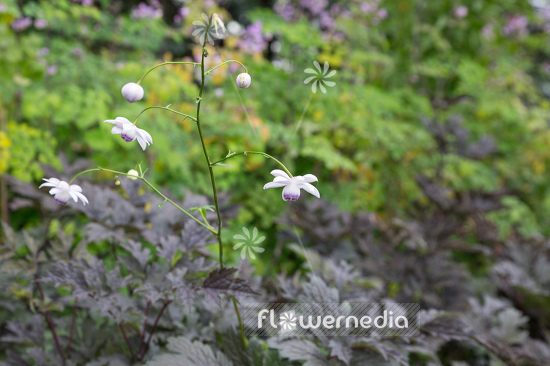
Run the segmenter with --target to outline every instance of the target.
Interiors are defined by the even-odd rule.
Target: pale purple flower
[[[43,57],[49,55],[50,51],[48,47],[43,47],[37,51],[37,56],[39,57]]]
[[[5,11],[7,8],[7,6],[5,4],[1,3],[0,4],[0,13]]]
[[[247,88],[250,86],[251,82],[251,78],[249,74],[247,73],[242,73],[237,76],[236,81],[237,86],[241,88]]]
[[[55,65],[50,65],[47,69],[46,71],[47,75],[53,75],[57,73],[58,67]]]
[[[300,4],[303,8],[307,10],[313,15],[318,15],[324,10],[325,10],[328,5],[328,0],[300,0]]]
[[[42,19],[36,19],[34,22],[34,24],[35,28],[39,29],[43,29],[47,27],[48,26],[48,22],[46,20]]]
[[[317,177],[311,174],[307,174],[303,176],[297,176],[290,178],[288,174],[281,170],[276,169],[270,173],[275,177],[273,181],[264,185],[263,189],[284,187],[282,193],[283,201],[296,201],[300,196],[300,190],[302,189],[320,199],[320,193],[311,183],[318,181]]]
[[[507,23],[503,29],[503,33],[508,36],[516,34],[517,35],[526,35],[528,31],[527,29],[528,23],[528,19],[526,16],[518,15],[513,15],[508,19]]]
[[[320,13],[319,17],[321,26],[325,29],[330,29],[334,28],[335,22],[328,12],[324,11]]]
[[[179,9],[177,13],[174,17],[174,22],[176,23],[180,23],[182,22],[184,18],[188,17],[190,11],[188,7],[183,7]]]
[[[142,99],[144,95],[144,91],[142,87],[139,84],[131,82],[126,84],[122,87],[121,92],[123,96],[128,102],[133,103]]]
[[[385,19],[388,15],[388,13],[386,9],[384,8],[380,8],[382,9],[378,10],[377,15],[380,19]]]
[[[288,21],[293,20],[297,18],[296,8],[290,3],[282,3],[278,2],[275,6],[274,9],[284,20]]]
[[[60,180],[56,178],[52,178],[48,179],[42,178],[46,183],[41,184],[38,188],[47,187],[52,187],[48,194],[54,195],[54,199],[57,203],[65,205],[72,198],[76,203],[80,199],[83,203],[85,205],[89,203],[86,197],[82,194],[82,190],[80,186],[74,184],[70,185],[69,183]]]
[[[454,9],[454,16],[459,19],[461,19],[467,16],[469,12],[469,10],[467,6],[461,5]]]
[[[142,2],[142,3],[138,4],[138,6],[133,8],[132,11],[132,18],[137,19],[141,19],[146,18],[150,19],[159,18],[162,16],[162,11],[163,10],[158,7],[150,6],[148,4]]]
[[[29,27],[32,23],[32,21],[30,17],[23,17],[25,18],[20,18],[13,21],[12,20],[11,26],[13,30],[17,31],[21,31]]]
[[[377,5],[376,3],[368,2],[364,2],[360,3],[360,9],[363,13],[367,14],[374,13],[377,9]]]
[[[77,57],[82,55],[83,53],[83,52],[82,48],[78,47],[76,47],[72,50],[71,54],[74,56],[78,56]]]
[[[127,119],[123,117],[118,117],[113,120],[105,120],[106,123],[115,124],[111,131],[112,134],[120,134],[122,138],[125,142],[131,142],[137,139],[139,144],[144,151],[147,146],[153,143],[151,135],[147,131],[138,128]]]
[[[248,26],[245,30],[238,43],[238,47],[245,52],[250,54],[263,52],[267,46],[267,42],[265,38],[262,33],[262,21],[257,21],[252,24]]]
[[[94,4],[94,0],[82,0],[81,3],[84,6],[92,6]]]

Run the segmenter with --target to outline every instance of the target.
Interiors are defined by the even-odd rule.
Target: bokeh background
[[[25,238],[45,235],[44,254],[52,243],[65,242],[68,257],[74,256],[75,248],[104,260],[108,269],[116,266],[116,244],[132,236],[154,252],[157,236],[179,230],[177,213],[163,207],[165,221],[154,223],[157,203],[144,187],[132,187],[122,178],[120,187],[110,173],[95,173],[78,180],[93,198],[107,191],[115,197],[102,214],[73,203],[66,209],[53,203],[47,193],[36,190],[43,177],[57,176],[70,179],[77,171],[96,165],[125,172],[139,164],[148,169],[148,179],[188,207],[211,203],[211,187],[194,123],[158,109],[145,112],[138,125],[150,132],[155,143],[144,151],[112,134],[104,120],[122,116],[132,120],[145,106],[162,105],[193,115],[199,87],[197,69],[183,65],[160,67],[144,79],[145,99],[129,105],[119,93],[123,84],[138,80],[149,67],[164,61],[199,61],[201,49],[191,34],[202,13],[219,13],[229,34],[208,49],[207,65],[213,66],[229,58],[245,63],[253,80],[249,89],[237,89],[234,79],[242,70],[234,64],[217,69],[207,81],[201,114],[207,147],[212,159],[224,157],[228,151],[262,150],[278,158],[296,175],[311,173],[319,178],[320,201],[304,192],[297,203],[282,202],[279,190],[262,190],[276,164],[259,156],[237,157],[215,170],[219,189],[223,192],[225,223],[223,237],[230,267],[242,264],[233,236],[257,227],[265,251],[247,264],[249,276],[256,278],[257,292],[276,294],[280,277],[295,278],[331,267],[324,262],[347,266],[355,287],[383,298],[403,302],[419,302],[423,308],[454,312],[467,318],[486,338],[464,340],[467,335],[444,334],[449,325],[430,330],[437,340],[425,347],[434,355],[408,350],[401,359],[414,364],[476,365],[545,364],[550,357],[549,339],[550,321],[550,187],[550,5],[547,1],[481,0],[261,0],[147,1],[92,0],[0,1],[0,153],[2,234],[10,264],[3,277],[18,271],[13,252],[21,259],[33,252]],[[20,279],[18,287],[3,282],[2,335],[9,334],[9,320],[27,321],[32,315],[33,282]],[[314,67],[314,61],[330,64],[336,86],[313,93],[304,69]],[[215,261],[218,248],[205,242],[201,254]],[[106,352],[102,348],[81,359],[83,364]],[[326,351],[331,365],[348,363]],[[59,317],[70,319],[71,311],[55,308]],[[42,262],[45,267],[57,257],[47,253]],[[13,339],[2,345],[3,351],[13,347]],[[52,286],[52,299],[62,296]],[[116,215],[130,217],[117,222]]]

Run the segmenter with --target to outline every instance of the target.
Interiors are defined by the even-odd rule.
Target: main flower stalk
[[[196,121],[198,131],[209,172],[213,193],[214,203],[218,221],[218,226],[216,235],[218,239],[219,249],[220,268],[223,268],[223,245],[221,236],[222,222],[215,180],[212,165],[210,161],[204,140],[201,127],[200,116],[200,110],[205,81],[205,73],[204,62],[207,38],[206,36],[202,46],[201,65],[201,85],[197,104]],[[212,17],[210,17],[206,32],[207,35],[211,25]]]

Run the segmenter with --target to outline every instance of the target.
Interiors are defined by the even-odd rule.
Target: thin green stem
[[[217,235],[219,247],[220,268],[223,268],[223,245],[221,237],[222,222],[215,180],[213,171],[207,151],[202,132],[200,121],[200,109],[204,87],[205,81],[204,61],[206,48],[207,37],[205,37],[202,47],[201,68],[201,85],[197,104],[196,121],[198,131],[204,155],[208,166],[209,172],[213,193],[215,208],[217,214],[218,224]],[[208,34],[212,20],[211,16],[205,33]]]
[[[270,155],[263,152],[249,151],[242,151],[244,152],[237,153],[233,153],[229,155],[224,158],[217,161],[213,163],[211,163],[211,167],[221,162],[240,155],[249,155],[247,154],[261,155],[265,157],[273,160],[279,164],[288,175],[292,178],[293,176],[282,162]]]
[[[227,63],[231,63],[232,62],[237,63],[242,66],[246,74],[247,73],[248,73],[247,69],[244,64],[236,60],[227,60],[208,70],[205,74],[206,75],[210,74],[212,71]]]
[[[244,329],[238,305],[236,298],[232,295],[228,295],[232,300],[237,316],[239,324],[241,336],[245,349],[247,348],[248,344],[247,339],[244,333]]]
[[[141,179],[145,183],[156,193],[160,196],[167,202],[168,202],[199,224],[208,230],[214,235],[218,235],[218,231],[208,224],[205,224],[190,213],[181,207],[158,190],[155,186],[142,176],[138,176],[132,175],[133,178]],[[85,173],[96,171],[104,171],[120,175],[130,176],[128,175],[130,174],[122,172],[108,169],[100,167],[97,168],[89,169],[81,172],[77,174],[70,180],[69,184],[73,182],[75,178]]]
[[[198,66],[200,64],[193,62],[165,62],[155,66],[150,69],[141,77],[137,83],[138,84],[140,84],[147,75],[152,71],[157,68],[165,65],[176,64],[189,64],[194,66]]]
[[[176,114],[184,116],[193,120],[196,121],[196,118],[187,114],[177,111],[167,107],[157,106],[151,106],[142,110],[137,116],[134,121],[134,126],[136,123],[138,118],[146,111],[150,109],[161,109],[169,111]]]

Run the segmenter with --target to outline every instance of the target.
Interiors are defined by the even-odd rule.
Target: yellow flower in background
[[[10,158],[10,153],[9,149],[11,146],[11,141],[8,137],[6,133],[2,131],[0,131],[0,174],[6,172],[8,167],[8,163]]]

